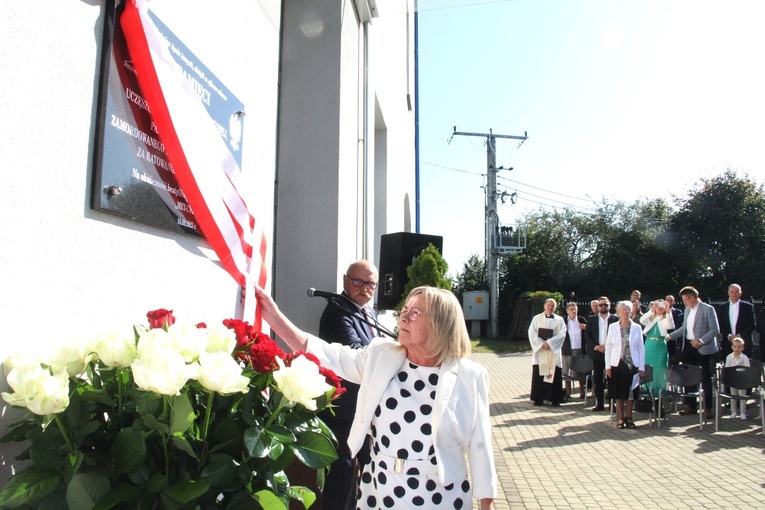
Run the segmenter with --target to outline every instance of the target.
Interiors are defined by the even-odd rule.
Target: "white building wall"
[[[377,103],[376,125],[378,144],[384,143],[385,147],[377,147],[375,152],[376,198],[382,205],[377,205],[376,222],[385,222],[384,226],[379,224],[376,234],[376,253],[379,257],[379,238],[382,234],[405,231],[412,232],[415,226],[415,133],[414,110],[415,105],[414,54],[414,27],[413,0],[393,3],[379,2],[379,17],[372,22],[373,42],[370,58],[372,62],[371,79]]]
[[[410,8],[405,0],[377,2],[375,15],[365,28],[361,6],[366,0],[314,0],[309,3],[298,0],[285,0],[277,171],[277,204],[274,282],[274,294],[281,307],[299,327],[317,333],[320,315],[326,303],[322,300],[308,298],[305,291],[310,287],[332,291],[342,289],[342,277],[349,263],[364,256],[379,264],[379,242],[381,234],[412,229],[414,198],[414,112],[409,109],[406,94],[410,92],[413,107],[413,41]],[[303,26],[322,27],[306,34]]]
[[[143,323],[147,311],[158,308],[173,309],[178,320],[216,322],[236,315],[240,292],[232,278],[220,268],[206,242],[90,209],[94,145],[105,7],[103,2],[71,0],[6,0],[0,22],[0,164],[3,180],[0,192],[0,322],[4,326],[0,346],[1,360],[18,348],[45,349],[45,344],[98,334],[110,326]],[[264,222],[269,238],[272,228],[280,11],[278,0],[234,0],[213,4],[199,0],[153,0],[154,10],[166,23],[246,105],[242,170],[251,180],[257,219]],[[0,486],[10,472],[14,451],[11,444],[0,449]],[[0,430],[4,428],[15,413],[3,409]],[[3,376],[0,390],[8,390]]]

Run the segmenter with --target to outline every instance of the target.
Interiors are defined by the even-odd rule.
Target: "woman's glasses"
[[[397,313],[397,319],[401,320],[408,315],[409,322],[416,322],[419,318],[423,316],[428,316],[421,309],[414,307],[410,309],[405,306]]]

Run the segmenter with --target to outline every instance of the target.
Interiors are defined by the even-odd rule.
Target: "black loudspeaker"
[[[421,252],[431,243],[442,255],[443,237],[439,236],[406,232],[381,235],[380,256],[380,285],[378,291],[377,301],[378,309],[385,310],[394,309],[401,299],[408,280],[407,269]]]

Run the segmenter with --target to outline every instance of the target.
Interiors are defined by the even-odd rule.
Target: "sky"
[[[443,254],[454,277],[472,254],[484,255],[486,147],[484,137],[452,136],[453,131],[519,136],[528,133],[527,141],[496,139],[497,165],[514,169],[498,171],[498,192],[517,193],[516,203],[499,204],[500,223],[513,226],[525,212],[568,207],[585,213],[603,200],[632,202],[644,197],[683,198],[704,178],[709,178],[731,169],[762,184],[765,173],[765,1],[758,0],[419,0],[419,97],[420,233],[444,236]]]

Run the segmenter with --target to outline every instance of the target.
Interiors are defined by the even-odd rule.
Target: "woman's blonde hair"
[[[425,300],[425,308],[424,312],[430,319],[430,326],[428,342],[429,350],[439,364],[450,358],[460,358],[469,356],[471,351],[470,341],[461,307],[455,295],[450,291],[443,289],[427,286],[421,286],[412,290],[407,297],[407,302],[412,296],[423,295]]]

